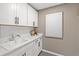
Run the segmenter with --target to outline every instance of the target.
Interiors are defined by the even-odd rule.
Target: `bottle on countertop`
[[[36,28],[33,28],[32,32],[31,30],[31,36],[36,36],[37,34]]]

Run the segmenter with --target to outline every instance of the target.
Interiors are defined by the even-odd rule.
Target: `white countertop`
[[[27,41],[23,42],[19,44],[16,44],[15,46],[7,48],[6,49],[4,45],[4,48],[1,44],[0,47],[0,55],[3,56],[1,55],[6,55],[6,54],[11,52],[12,51],[16,50],[16,49],[21,47],[33,41],[43,35],[41,33],[36,36],[29,36],[25,34],[22,35],[22,39],[30,39]],[[4,44],[6,45],[5,42]]]
[[[0,46],[0,55],[2,55],[6,52],[8,51],[4,48]]]

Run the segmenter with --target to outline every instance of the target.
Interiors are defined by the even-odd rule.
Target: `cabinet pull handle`
[[[40,42],[38,42],[38,47],[40,47]]]
[[[16,16],[15,19],[15,24],[19,24],[19,17]]]
[[[33,21],[33,28],[35,25],[35,21]]]
[[[26,53],[25,53],[21,56],[26,56]]]

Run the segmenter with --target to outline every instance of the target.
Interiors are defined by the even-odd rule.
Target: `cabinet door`
[[[38,38],[38,55],[41,51],[42,49],[42,37]]]
[[[34,56],[34,43],[32,42],[28,44],[26,48],[26,55],[29,56]]]
[[[30,6],[28,4],[28,26],[33,26],[37,27],[38,25],[38,12]]]
[[[41,53],[42,47],[42,38],[38,38],[38,39],[34,41],[34,54],[35,56],[39,55],[40,51]]]
[[[28,5],[28,26],[33,26],[33,18],[34,20],[33,13],[33,8],[32,7]]]
[[[0,24],[9,24],[13,25],[15,20],[16,10],[16,4],[12,3],[0,3]]]
[[[35,22],[34,27],[38,27],[38,13],[35,9],[33,15],[34,18],[33,21]]]
[[[37,56],[38,54],[38,40],[35,40],[34,43],[34,56]]]
[[[27,26],[27,4],[23,3],[17,3],[17,16],[19,19],[19,25],[22,25]]]

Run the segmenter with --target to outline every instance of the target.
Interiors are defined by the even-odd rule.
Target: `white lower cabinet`
[[[26,55],[29,56],[38,56],[42,49],[42,40],[43,39],[39,38],[29,44],[28,45],[26,49]]]
[[[34,41],[34,56],[37,56],[38,54],[38,39]]]
[[[38,53],[40,53],[42,49],[42,38],[39,38],[38,49]]]
[[[38,54],[41,52],[42,48],[42,42],[40,38],[38,38],[38,39],[34,41],[34,56],[40,55]]]

